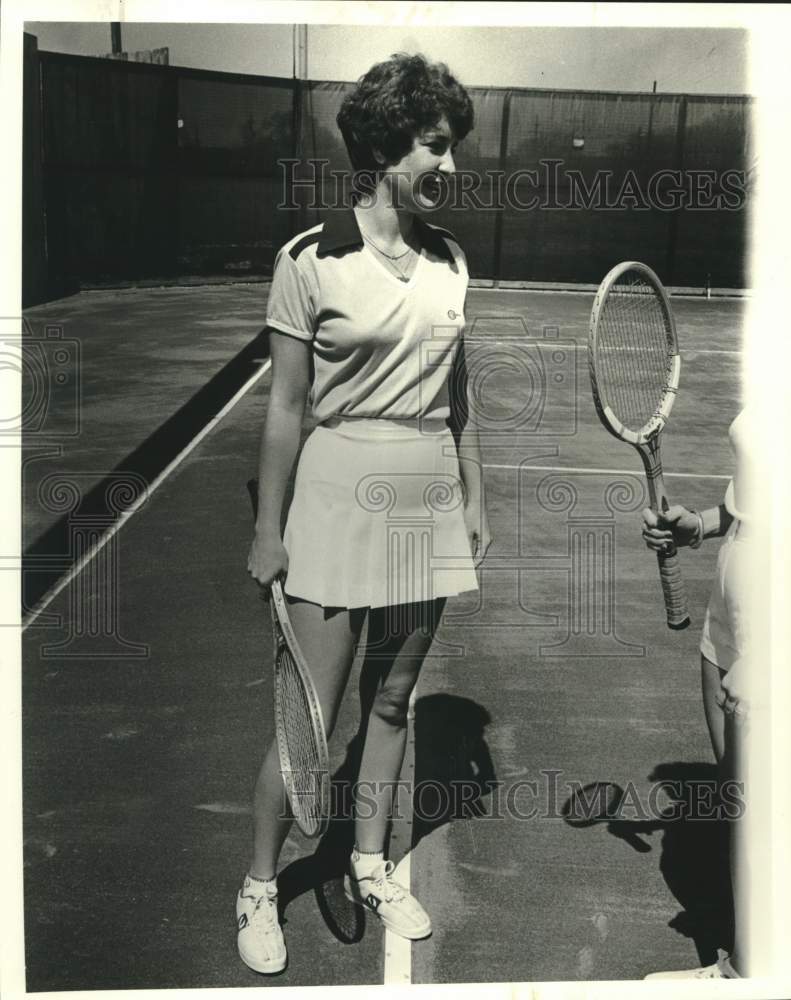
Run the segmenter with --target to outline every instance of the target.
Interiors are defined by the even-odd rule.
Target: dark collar
[[[317,249],[317,256],[324,256],[342,249],[349,249],[363,246],[363,239],[352,207],[342,209],[330,210],[325,218]]]
[[[363,246],[363,239],[353,209],[349,207],[341,210],[331,210],[326,216],[316,252],[318,256],[324,256],[339,250],[357,248]],[[431,253],[452,263],[454,258],[440,230],[435,230],[425,223],[420,217],[416,217],[417,230],[421,245]]]

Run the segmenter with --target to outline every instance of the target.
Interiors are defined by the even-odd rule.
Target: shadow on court
[[[484,815],[486,808],[485,801],[496,781],[492,760],[485,738],[485,727],[491,720],[487,710],[469,699],[454,695],[437,693],[418,698],[415,708],[415,786],[412,793],[413,827],[413,847],[443,824]]]
[[[483,814],[484,799],[496,779],[484,737],[484,728],[489,719],[485,710],[467,699],[451,695],[431,695],[416,700],[414,720],[415,764],[414,785],[396,792],[394,812],[397,821],[409,818],[412,824],[411,850],[441,825]],[[365,913],[348,902],[343,892],[343,879],[354,842],[353,798],[352,789],[359,776],[361,741],[359,732],[347,746],[345,759],[333,775],[331,822],[310,856],[298,859],[283,869],[279,879],[280,903],[284,911],[292,900],[312,890],[328,928],[340,942],[348,944],[361,940],[365,930]],[[398,861],[397,850],[394,845],[387,855]]]
[[[348,900],[344,894],[343,881],[355,839],[351,789],[358,778],[361,749],[359,733],[347,744],[346,757],[332,775],[331,818],[324,835],[315,843],[313,853],[294,861],[282,870],[278,880],[280,903],[284,909],[292,899],[311,891],[329,932],[342,944],[354,944],[360,941],[365,933],[366,919],[364,911]]]
[[[674,762],[657,766],[649,778],[660,783],[670,801],[653,817],[641,816],[644,807],[617,784],[596,782],[565,801],[562,811],[565,821],[577,830],[603,824],[610,835],[621,840],[637,853],[646,855],[655,853],[653,835],[659,835],[659,869],[670,891],[681,907],[668,923],[669,927],[694,942],[701,966],[716,962],[718,948],[729,948],[733,933],[732,907],[728,850],[729,826],[721,814],[725,806],[715,790],[718,785],[717,768],[714,764]],[[724,804],[733,812],[734,802]],[[653,866],[654,859],[645,859]]]
[[[614,785],[648,794],[656,761],[700,761],[710,754],[699,695],[697,637],[716,556],[716,545],[682,559],[694,628],[670,635],[663,622],[655,564],[645,560],[637,507],[611,512],[602,506],[606,481],[575,468],[633,468],[597,424],[581,367],[544,411],[554,423],[534,433],[527,468],[513,436],[500,446],[483,443],[495,545],[478,594],[449,600],[434,652],[424,665],[415,710],[415,788],[410,886],[433,917],[434,935],[412,947],[412,980],[421,983],[638,978],[659,968],[686,968],[709,955],[721,920],[713,894],[720,856],[711,824],[654,819],[651,828],[598,823],[576,830],[561,815],[569,781],[587,786],[607,775]],[[249,859],[251,793],[263,750],[273,735],[270,627],[245,568],[252,527],[244,485],[253,474],[270,380],[264,378],[211,431],[124,526],[99,561],[69,584],[23,637],[23,749],[27,989],[32,990],[381,984],[383,928],[346,904],[340,879],[353,835],[349,819],[334,822],[318,845],[293,832],[283,849],[281,891],[290,965],[282,975],[266,980],[243,967],[235,951],[234,897]],[[214,300],[204,342],[194,334],[207,301],[180,290],[191,311],[170,345],[164,332],[179,302],[157,315],[121,317],[123,333],[85,341],[86,404],[82,434],[55,456],[37,458],[26,467],[25,507],[31,543],[62,515],[40,509],[37,488],[51,472],[86,473],[86,493],[168,422],[257,336],[265,305],[259,289],[244,294],[245,323],[221,312],[240,290]],[[739,358],[702,353],[721,343],[736,348],[737,320],[724,330],[722,303],[679,305],[681,348],[700,348],[682,372],[682,388],[668,440],[667,469],[705,475],[728,472],[725,429],[738,408]],[[573,643],[574,518],[590,526],[593,516],[608,540],[616,608],[614,634],[594,630]],[[522,311],[582,345],[591,297],[486,293],[502,312]],[[331,765],[340,785],[355,775],[359,710],[356,665],[331,746]],[[700,507],[720,501],[724,482],[692,478],[673,482],[672,498]],[[538,502],[547,477],[564,474],[581,500],[576,511]],[[517,409],[519,385],[508,371],[498,389],[503,407]],[[717,414],[704,426],[695,401],[707,393]],[[93,317],[97,328],[119,312],[105,301]],[[577,420],[564,438],[568,412]]]

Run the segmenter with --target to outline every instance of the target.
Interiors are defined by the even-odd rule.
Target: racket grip
[[[677,551],[674,546],[670,553],[657,552],[661,584],[663,592],[668,627],[674,630],[682,630],[689,626],[690,618],[688,613],[685,589],[681,573],[680,562]]]

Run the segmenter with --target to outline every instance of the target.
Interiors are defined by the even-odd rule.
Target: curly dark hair
[[[358,171],[377,171],[383,166],[376,161],[373,150],[377,150],[384,155],[387,165],[395,164],[412,149],[415,136],[425,129],[435,126],[445,116],[456,140],[462,140],[473,128],[473,107],[467,91],[455,78],[444,63],[430,63],[420,54],[411,55],[400,53],[374,65],[358,82],[356,86],[344,99],[336,120],[344,139],[353,168]]]

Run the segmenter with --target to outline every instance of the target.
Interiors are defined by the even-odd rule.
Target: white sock
[[[354,875],[358,878],[369,876],[378,868],[382,866],[384,859],[384,855],[382,851],[376,852],[361,852],[355,847],[351,856],[351,864]]]
[[[276,884],[276,876],[266,879],[261,879],[248,872],[246,878],[251,884],[251,888],[258,890],[263,892],[266,886]]]

